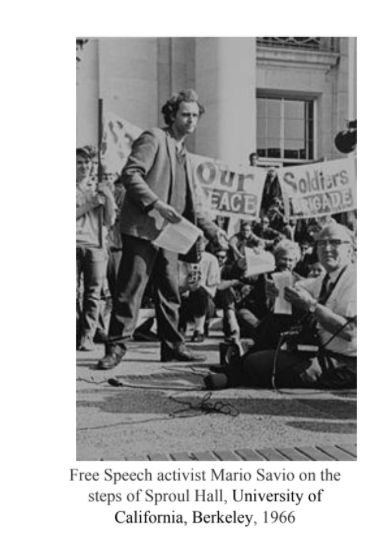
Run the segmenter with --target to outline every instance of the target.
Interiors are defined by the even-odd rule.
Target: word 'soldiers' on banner
[[[357,206],[356,173],[356,161],[353,157],[344,159],[278,169],[279,180],[282,188],[286,216],[296,218],[308,218],[317,217],[355,210]]]

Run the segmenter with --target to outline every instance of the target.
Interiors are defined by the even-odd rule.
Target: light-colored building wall
[[[197,135],[197,148],[199,153],[235,164],[248,164],[248,156],[251,150],[255,145],[255,137],[254,120],[256,115],[255,92],[255,44],[252,38],[197,38],[196,43],[196,87],[206,107],[206,114],[202,120]]]
[[[97,144],[98,136],[98,99],[103,98],[103,112],[111,112],[143,128],[154,126],[158,123],[158,46],[156,38],[103,38],[99,39],[89,39],[88,43],[84,46],[77,72],[77,145],[88,144]]]

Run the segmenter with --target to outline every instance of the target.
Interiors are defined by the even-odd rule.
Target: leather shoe
[[[118,349],[113,349],[108,352],[98,363],[97,368],[101,370],[108,370],[112,369],[121,363],[123,357],[126,351],[122,351],[119,347]]]
[[[182,347],[174,351],[162,352],[161,357],[161,362],[176,362],[174,361],[183,362],[195,362],[206,361],[206,356],[202,354],[199,354],[190,350],[185,347]]]

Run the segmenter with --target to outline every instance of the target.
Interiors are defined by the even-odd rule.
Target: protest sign
[[[250,220],[258,218],[261,205],[262,194],[266,176],[266,172],[262,168],[252,167],[235,166],[209,158],[196,155],[190,155],[190,160],[192,167],[194,176],[202,188],[208,207],[217,215],[233,217]]]
[[[101,154],[103,167],[106,173],[120,174],[122,169],[125,165],[128,157],[131,151],[132,143],[143,132],[140,128],[130,123],[124,119],[112,113],[109,112],[104,115],[103,124],[103,130],[101,146]]]
[[[354,158],[337,160],[279,169],[278,174],[282,189],[286,216],[296,218],[306,218],[317,217],[355,210],[357,206],[356,175],[356,166]]]

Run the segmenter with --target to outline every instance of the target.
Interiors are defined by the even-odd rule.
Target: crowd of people
[[[147,130],[135,141],[127,163],[119,178],[97,182],[93,164],[96,152],[90,146],[76,150],[77,182],[77,350],[91,351],[96,341],[105,343],[105,355],[98,363],[98,369],[107,370],[116,367],[125,355],[128,342],[138,335],[138,316],[145,303],[154,302],[161,361],[204,361],[206,356],[187,346],[188,328],[193,329],[189,341],[200,344],[207,339],[213,317],[221,315],[225,342],[239,344],[241,338],[248,338],[252,346],[237,363],[213,368],[217,372],[222,372],[228,385],[271,386],[273,374],[281,386],[326,386],[349,387],[356,385],[356,247],[354,231],[339,222],[342,217],[300,220],[286,219],[280,186],[274,168],[268,168],[259,220],[239,222],[238,231],[231,236],[224,216],[212,218],[202,205],[200,188],[190,172],[190,157],[184,142],[195,130],[204,110],[195,92],[190,90],[173,95],[162,109],[167,128]],[[183,216],[202,230],[202,234],[185,257],[158,247],[153,242],[165,222],[178,223]],[[294,348],[279,353],[280,363],[276,366],[277,354],[285,334],[295,329],[308,336],[321,347],[316,354],[303,353]],[[276,269],[271,273],[253,274],[247,265],[246,248],[258,254],[267,252],[273,255]],[[287,315],[275,312],[276,299],[281,296],[292,307]],[[290,276],[284,291],[279,290],[274,277],[283,273]],[[250,164],[258,167],[258,156],[252,152]],[[105,325],[107,308],[111,311],[109,327]],[[139,335],[145,337],[146,325]]]

